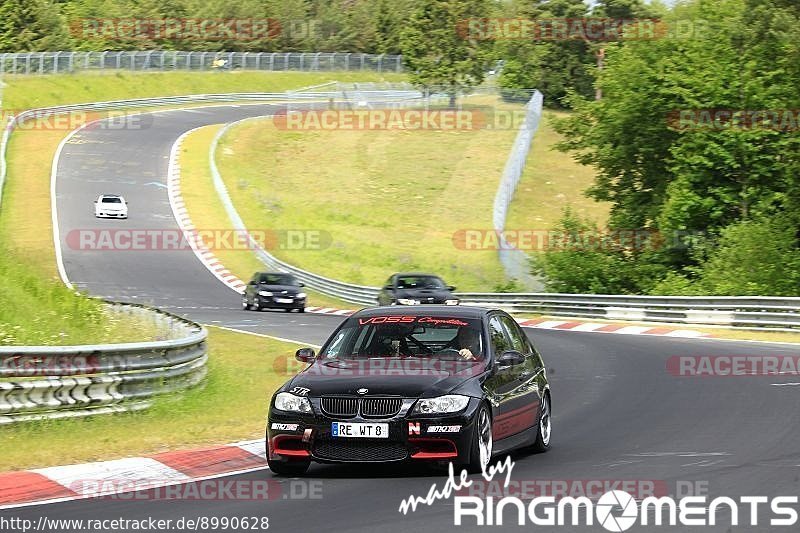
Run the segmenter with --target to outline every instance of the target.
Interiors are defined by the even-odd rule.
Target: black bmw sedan
[[[459,305],[459,300],[453,293],[455,287],[446,285],[441,278],[433,274],[417,273],[397,273],[392,275],[381,289],[377,297],[377,305],[407,305],[434,304]]]
[[[280,272],[256,272],[248,283],[242,296],[242,309],[259,311],[264,308],[275,309],[283,309],[287,312],[294,310],[305,312],[307,294],[300,289],[305,286],[295,278],[292,274]]]
[[[550,389],[542,357],[512,317],[503,311],[471,307],[426,305],[411,307],[377,307],[359,311],[343,322],[325,343],[317,355],[310,347],[298,350],[295,357],[308,365],[275,393],[271,401],[266,432],[269,468],[278,475],[304,474],[312,461],[324,463],[415,461],[452,462],[475,473],[487,467],[493,455],[519,448],[545,452],[551,444]]]

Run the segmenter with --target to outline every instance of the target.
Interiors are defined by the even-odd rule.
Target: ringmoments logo
[[[454,497],[454,525],[459,526],[510,525],[508,524],[543,526],[590,526],[599,525],[605,530],[618,533],[629,530],[635,525],[650,526],[716,526],[720,521],[718,515],[730,516],[730,526],[747,525],[751,526],[766,525],[773,527],[787,527],[796,525],[798,521],[798,496],[788,496],[770,498],[763,496],[743,496],[737,499],[726,497],[689,496],[677,500],[671,497],[647,497],[639,504],[634,496],[623,490],[611,490],[599,497],[596,502],[587,497],[566,497],[558,500],[552,496],[538,497],[526,502],[517,497],[489,498],[458,496]],[[750,515],[745,521],[744,514]]]

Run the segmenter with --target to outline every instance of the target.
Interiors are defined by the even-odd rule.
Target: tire
[[[269,468],[275,475],[282,476],[299,476],[305,474],[310,465],[310,461],[302,461],[280,462],[268,459],[268,464]]]
[[[245,311],[251,310],[251,306],[250,305],[247,301],[247,299],[243,297],[242,302],[242,309]]]
[[[298,312],[301,313],[305,313],[305,307],[300,307],[299,309],[298,307]]]
[[[290,308],[285,308],[284,311],[288,313],[291,313],[292,311],[292,309]]]
[[[551,411],[551,403],[549,394],[544,394],[542,401],[542,412],[537,425],[537,429],[536,440],[531,447],[531,451],[535,453],[544,453],[550,449],[552,432]]]
[[[492,434],[492,421],[488,407],[483,403],[476,414],[473,432],[473,443],[471,449],[469,462],[466,466],[469,473],[480,473],[490,464],[491,460],[493,443]]]

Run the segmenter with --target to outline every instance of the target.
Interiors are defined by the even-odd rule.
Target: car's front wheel
[[[308,469],[310,465],[310,461],[297,461],[281,462],[268,459],[268,465],[271,471],[277,475],[286,476],[296,476],[303,475]]]
[[[492,429],[492,422],[488,407],[484,404],[480,408],[476,415],[473,436],[473,443],[470,455],[470,460],[467,468],[470,473],[478,473],[484,471],[488,466],[491,460],[493,448]]]

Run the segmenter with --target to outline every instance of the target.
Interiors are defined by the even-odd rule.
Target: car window
[[[297,283],[295,279],[292,275],[288,274],[272,273],[266,274],[260,274],[258,282],[270,285],[296,285]]]
[[[509,340],[508,336],[499,319],[497,316],[492,316],[489,321],[490,341],[495,354],[498,355],[505,351],[513,348]]]
[[[517,324],[510,317],[504,316],[499,316],[500,320],[505,328],[509,338],[512,348],[524,354],[527,354],[531,352],[527,340]]]
[[[484,352],[480,319],[418,315],[392,315],[349,319],[325,347],[321,351],[322,358],[369,358],[392,357],[419,357],[439,359],[457,359],[464,357],[457,352],[467,348],[475,359],[481,359]]]
[[[105,197],[102,199],[102,203],[122,203],[122,202],[120,198],[112,197]]]
[[[410,288],[419,289],[423,288],[432,289],[438,289],[446,287],[440,278],[433,276],[403,276],[398,278],[398,288]]]

